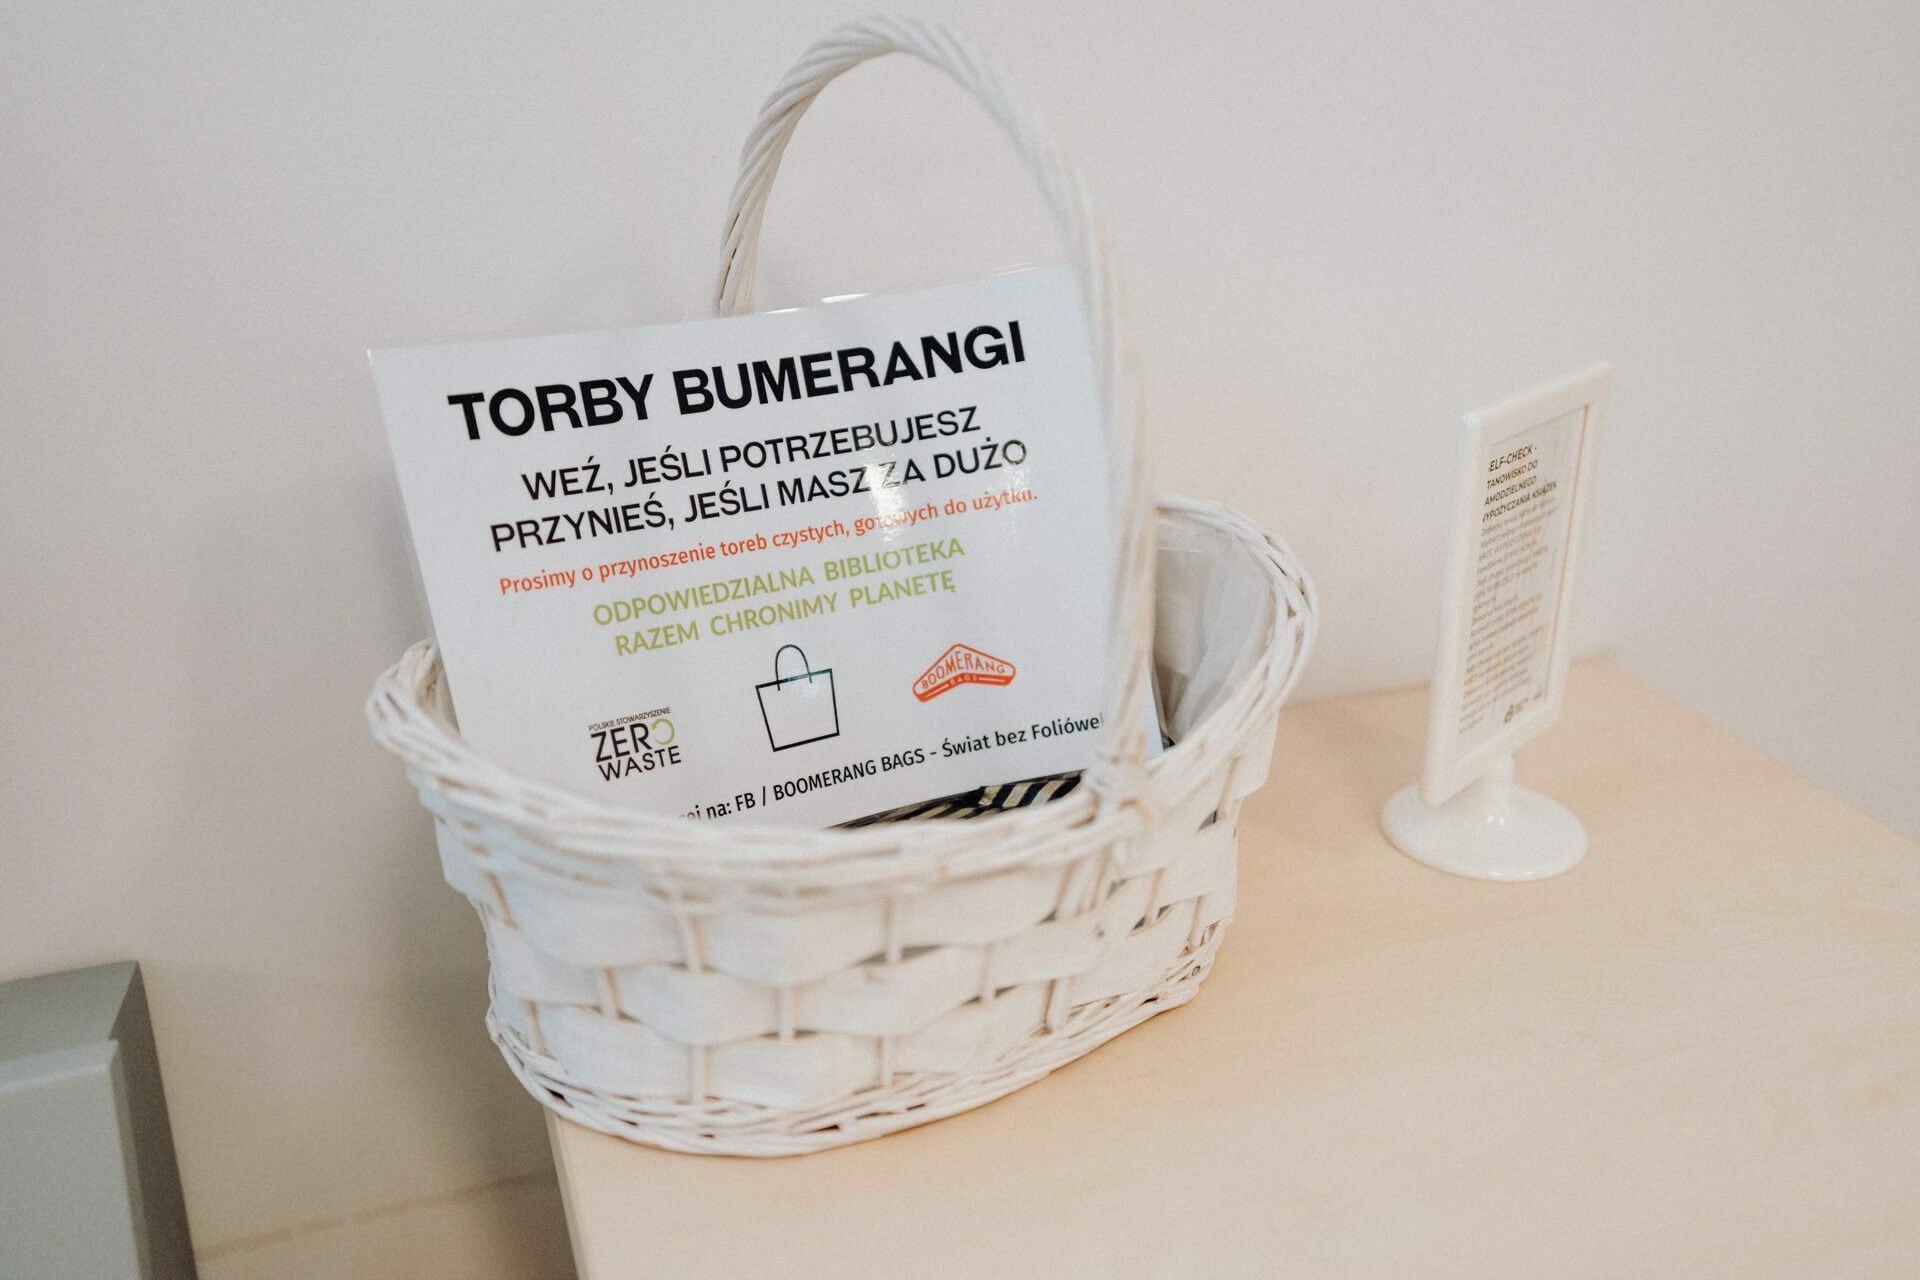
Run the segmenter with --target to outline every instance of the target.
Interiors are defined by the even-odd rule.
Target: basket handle
[[[810,46],[767,99],[741,153],[741,168],[729,204],[715,307],[722,316],[751,313],[761,229],[767,201],[784,152],[806,108],[833,79],[868,59],[895,52],[911,54],[945,73],[978,100],[1008,133],[1055,215],[1079,280],[1091,334],[1097,381],[1109,441],[1111,506],[1120,536],[1112,598],[1114,602],[1105,715],[1088,785],[1107,802],[1124,803],[1138,797],[1143,781],[1150,685],[1153,508],[1138,431],[1130,358],[1120,335],[1118,290],[1107,239],[1083,177],[1018,103],[991,63],[938,24],[909,18],[875,17],[845,24]]]

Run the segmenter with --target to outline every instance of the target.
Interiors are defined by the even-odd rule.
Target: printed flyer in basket
[[[505,766],[645,809],[691,817],[821,827],[949,793],[1087,765],[1102,716],[1115,533],[1093,363],[1076,277],[1062,265],[904,294],[868,296],[781,312],[607,332],[374,351],[370,356],[430,611],[464,736]]]

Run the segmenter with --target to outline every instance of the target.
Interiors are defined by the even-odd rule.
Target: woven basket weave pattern
[[[1213,705],[1171,707],[1196,721],[1178,744],[1148,765],[1142,797],[1124,834],[1097,820],[950,863],[920,856],[914,837],[987,832],[1048,815],[1043,808],[964,823],[929,823],[796,835],[839,845],[902,837],[846,856],[719,862],[576,849],[497,811],[501,799],[452,771],[436,773],[417,733],[454,747],[432,646],[417,646],[377,689],[371,707],[383,739],[405,746],[435,823],[446,879],[472,900],[485,923],[493,968],[491,1029],[511,1065],[536,1096],[583,1125],[679,1150],[775,1155],[839,1145],[965,1110],[1031,1082],[1149,1016],[1187,1001],[1209,968],[1233,909],[1237,818],[1241,801],[1265,781],[1275,716],[1311,642],[1312,590],[1284,547],[1219,507],[1170,502],[1167,524],[1199,526],[1241,546],[1240,562],[1215,554],[1213,591],[1264,594],[1270,629]]]

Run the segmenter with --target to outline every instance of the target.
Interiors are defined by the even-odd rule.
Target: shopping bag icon
[[[832,667],[814,671],[803,650],[790,643],[775,652],[773,680],[755,686],[770,746],[776,752],[838,736],[840,731]],[[781,675],[780,659],[789,648],[797,654],[803,670],[799,674]]]

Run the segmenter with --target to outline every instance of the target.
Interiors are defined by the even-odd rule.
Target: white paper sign
[[[1460,427],[1455,511],[1440,650],[1434,679],[1421,798],[1429,807],[1442,804],[1504,756],[1558,719],[1564,694],[1569,610],[1582,542],[1586,489],[1611,377],[1606,365],[1598,364],[1544,387],[1465,416]]]
[[[379,351],[371,358],[430,608],[465,737],[504,765],[653,811],[818,827],[976,786],[1085,766],[1103,710],[1114,542],[1105,450],[1085,320],[1072,270],[1058,266],[912,293],[736,318],[598,333]]]

